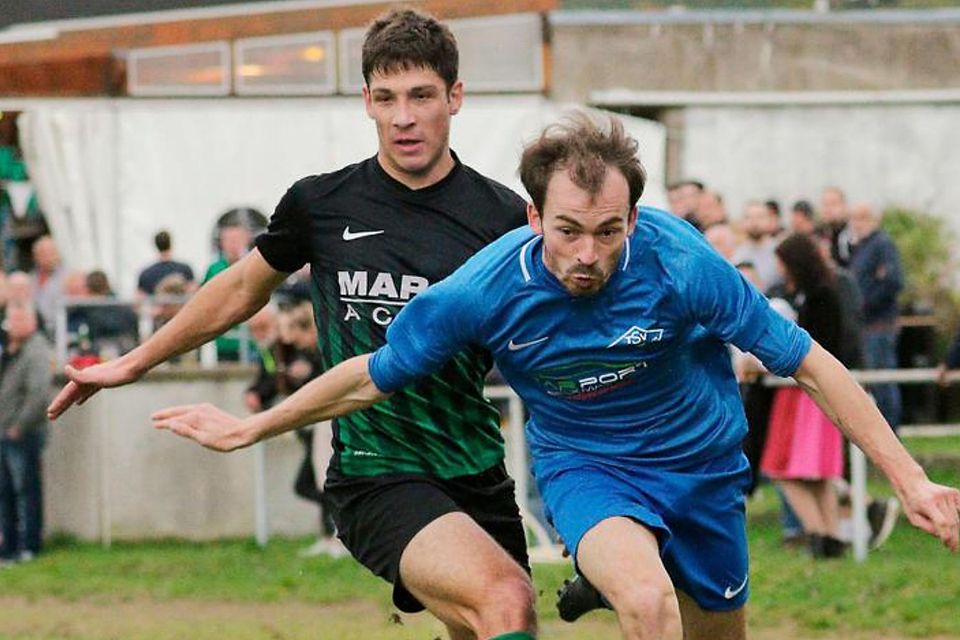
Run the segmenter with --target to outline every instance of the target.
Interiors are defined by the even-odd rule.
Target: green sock
[[[535,640],[535,638],[532,634],[522,631],[518,631],[516,632],[511,632],[493,637],[490,638],[490,640]]]

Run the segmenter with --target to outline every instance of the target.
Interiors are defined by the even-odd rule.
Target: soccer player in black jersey
[[[268,227],[248,256],[203,286],[181,312],[145,343],[121,358],[80,371],[67,367],[69,382],[48,409],[51,419],[102,389],[133,382],[158,363],[200,345],[257,311],[288,274],[309,263],[321,354],[325,368],[383,345],[390,320],[415,294],[450,274],[471,255],[507,231],[525,223],[525,202],[510,190],[463,165],[449,147],[449,125],[463,103],[456,44],[447,27],[413,10],[396,10],[372,23],[363,46],[364,106],[377,128],[379,142],[377,156],[335,172],[298,180],[281,199]],[[506,474],[497,411],[482,397],[483,380],[492,363],[488,353],[470,349],[454,356],[439,374],[409,387],[385,403],[335,421],[335,452],[325,489],[333,504],[339,537],[361,563],[394,585],[394,603],[408,613],[427,608],[447,625],[451,639],[531,640],[535,631],[535,597],[530,579],[524,534],[511,480]]]

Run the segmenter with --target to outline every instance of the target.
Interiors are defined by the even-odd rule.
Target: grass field
[[[114,544],[112,548],[60,539],[51,541],[48,552],[35,562],[0,571],[0,639],[153,640],[228,638],[232,639],[429,640],[443,636],[441,627],[427,615],[397,616],[389,603],[389,588],[349,559],[299,558],[295,552],[309,540],[274,540],[263,550],[242,539],[199,544],[175,541]],[[769,487],[749,504],[752,565],[750,619],[751,637],[759,640],[837,638],[845,639],[960,638],[960,557],[949,554],[935,540],[910,528],[903,519],[889,542],[862,565],[846,560],[814,563],[801,552],[780,546],[776,499]],[[565,565],[538,565],[535,570],[543,637],[565,640],[599,640],[619,637],[614,617],[608,613],[591,614],[573,626],[559,621],[553,608],[554,591],[570,571]],[[960,465],[941,456],[932,473],[938,481],[960,485]],[[925,441],[914,448],[923,455],[960,450],[960,442],[932,445]]]

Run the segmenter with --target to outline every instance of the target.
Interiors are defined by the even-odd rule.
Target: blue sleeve
[[[785,318],[768,306],[764,321],[764,327],[753,344],[741,346],[743,350],[748,351],[757,357],[770,372],[782,377],[793,376],[814,343],[808,332],[791,320]]]
[[[397,353],[389,343],[379,348],[368,362],[368,372],[375,386],[383,393],[391,393],[415,381],[421,374],[406,363]]]
[[[681,284],[681,295],[693,319],[721,339],[757,356],[768,370],[779,376],[788,376],[794,373],[810,349],[812,341],[808,333],[793,322],[784,318],[770,307],[769,301],[732,266],[713,252],[700,252],[693,264],[686,265],[682,272],[688,277]]]
[[[418,378],[436,371],[455,354],[476,340],[482,323],[481,308],[473,299],[478,288],[469,286],[461,273],[462,269],[418,295],[397,315],[387,330],[387,343],[375,352],[369,362],[368,370],[372,380],[378,389],[385,393],[393,392],[409,384]]]

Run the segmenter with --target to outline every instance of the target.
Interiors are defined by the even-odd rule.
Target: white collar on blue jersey
[[[531,280],[530,270],[533,266],[534,253],[531,247],[536,243],[542,239],[542,235],[536,235],[523,245],[519,254],[519,263],[525,283]],[[620,271],[626,271],[630,261],[631,253],[631,236],[628,235],[625,241],[625,247],[621,257],[621,263]]]

